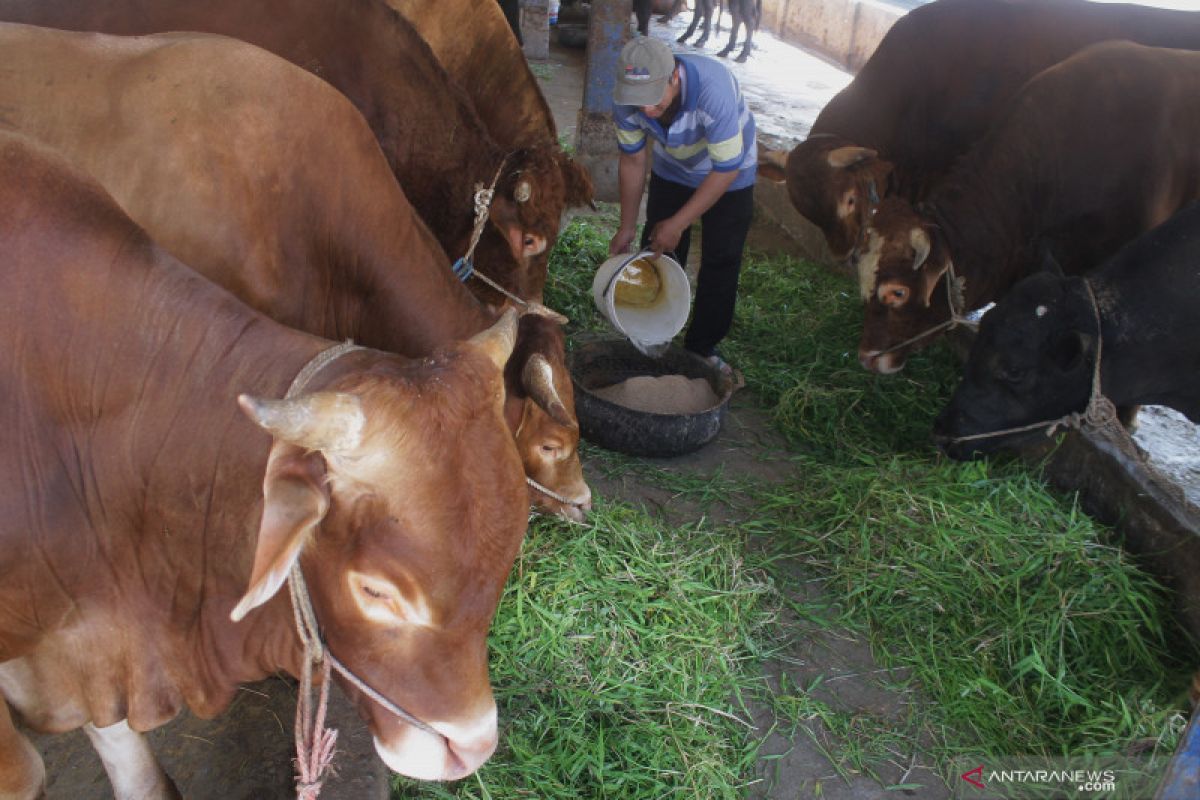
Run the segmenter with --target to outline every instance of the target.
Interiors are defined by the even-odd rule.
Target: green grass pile
[[[812,266],[780,258],[749,260],[731,353],[797,450],[803,476],[801,484],[758,493],[748,526],[829,576],[829,584],[851,620],[868,626],[881,664],[907,667],[933,705],[931,727],[945,732],[934,746],[942,752],[1051,755],[1173,748],[1178,737],[1189,650],[1177,651],[1181,633],[1172,624],[1167,594],[1112,542],[1112,533],[1079,511],[1076,499],[1051,492],[1033,466],[1009,460],[960,464],[937,455],[928,435],[959,374],[949,347],[935,346],[912,357],[902,374],[878,377],[860,368],[855,353],[862,311],[852,282]]]
[[[570,798],[739,797],[757,752],[738,696],[756,691],[764,630],[772,621],[764,573],[746,562],[742,540],[698,526],[674,528],[620,503],[601,503],[584,526],[537,518],[502,599],[491,634],[491,670],[502,725],[499,753],[474,776],[453,786],[399,782],[399,797],[519,798]]]
[[[791,445],[801,478],[789,485],[762,488],[726,475],[724,490],[705,484],[694,492],[740,496],[741,532],[755,534],[824,576],[845,623],[868,632],[880,664],[906,668],[929,705],[915,727],[926,732],[925,746],[945,765],[953,754],[1048,755],[1174,750],[1181,728],[1185,684],[1196,653],[1173,624],[1167,593],[1113,544],[1113,533],[1080,512],[1076,499],[1049,490],[1036,467],[1007,459],[961,465],[938,455],[929,438],[930,427],[958,378],[959,364],[948,346],[935,345],[910,358],[904,372],[888,377],[863,371],[855,356],[863,311],[853,281],[796,259],[750,255],[744,264],[735,326],[722,348]],[[551,292],[572,303],[581,329],[603,328],[583,288],[605,252],[613,221],[574,223],[563,236],[567,245]],[[656,480],[674,491],[689,491],[674,474],[661,473]],[[652,462],[638,468],[641,476],[655,481]],[[844,760],[862,744],[845,742]],[[879,730],[873,735],[885,740],[897,732]]]
[[[947,775],[956,754],[1000,756],[1171,751],[1179,738],[1188,662],[1196,657],[1172,625],[1166,593],[1111,543],[1111,533],[1080,512],[1075,500],[1049,491],[1035,468],[1009,459],[960,465],[938,456],[929,439],[930,426],[957,378],[957,363],[947,348],[935,346],[915,356],[898,376],[875,376],[860,368],[855,354],[862,310],[854,283],[810,264],[752,255],[745,261],[735,327],[722,348],[787,441],[798,478],[766,485],[734,475],[682,476],[651,462],[612,455],[590,459],[591,467],[656,483],[703,509],[716,502],[735,505],[737,524],[717,527],[706,518],[681,528],[605,497],[584,527],[537,518],[503,597],[491,635],[492,676],[501,716],[501,749],[474,777],[450,786],[398,782],[397,797],[516,798],[734,798],[752,781],[760,735],[748,726],[747,702],[770,706],[784,725],[806,726],[837,771],[875,773],[871,764],[924,752]],[[881,666],[902,667],[917,698],[903,721],[834,709],[785,679],[772,695],[761,678],[763,661],[789,633],[773,622],[784,603],[804,618],[864,631]],[[552,254],[546,303],[571,317],[572,338],[609,330],[591,302],[591,281],[617,222],[611,207],[605,215],[570,222]],[[800,564],[826,585],[819,602],[787,589],[795,569],[767,574],[780,559]]]

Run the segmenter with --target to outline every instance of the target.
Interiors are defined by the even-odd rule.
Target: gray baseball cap
[[[658,38],[639,36],[624,46],[618,59],[616,82],[613,95],[614,101],[618,105],[643,106],[654,106],[662,99],[669,78],[675,66],[674,55],[668,46]]]

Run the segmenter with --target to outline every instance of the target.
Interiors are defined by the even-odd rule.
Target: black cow
[[[1019,282],[985,317],[966,364],[964,379],[934,425],[934,437],[949,456],[964,459],[1043,436],[1045,430],[959,442],[958,437],[1003,430],[1055,419],[1086,408],[1091,390],[1097,345],[1097,309],[1099,314],[1102,393],[1120,408],[1141,404],[1167,405],[1200,424],[1200,339],[1194,333],[1197,306],[1200,302],[1200,201],[1181,210],[1167,222],[1136,239],[1090,274],[1066,277],[1042,271]],[[1084,281],[1089,282],[1097,304],[1095,310]]]

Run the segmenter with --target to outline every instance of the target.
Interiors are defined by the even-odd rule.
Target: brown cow
[[[919,201],[1004,112],[1006,105],[1029,78],[1090,44],[1109,39],[1125,39],[1162,47],[1200,50],[1200,14],[1123,4],[1094,3],[1083,0],[938,0],[915,9],[897,21],[851,83],[825,106],[813,124],[809,137],[788,154],[777,152],[763,156],[759,174],[786,182],[790,198],[797,211],[822,230],[835,258],[846,258],[860,237],[864,220],[881,197],[894,196]]]
[[[389,6],[404,16],[426,42],[451,78],[465,92],[492,138],[503,148],[515,148],[557,142],[557,129],[552,113],[519,44],[512,35],[502,10],[493,4],[469,0],[386,0]]]
[[[552,140],[503,148],[491,139],[463,91],[454,85],[416,30],[379,0],[0,0],[0,20],[64,29],[134,35],[171,31],[201,31],[227,35],[258,45],[320,76],[348,97],[368,121],[407,195],[453,260],[466,255],[475,221],[473,201],[476,184],[488,186],[500,171],[488,224],[477,248],[475,262],[488,265],[489,276],[522,299],[541,301],[550,250],[557,239],[563,209],[591,201],[591,179]],[[492,303],[504,299],[477,279],[469,284],[479,297]]]
[[[397,186],[368,127],[346,99],[322,81],[263,50],[235,40],[204,34],[170,34],[132,38],[77,33],[0,23],[0,44],[8,68],[0,73],[0,104],[8,123],[56,147],[97,178],[135,220],[172,253],[282,323],[331,338],[351,338],[369,346],[413,356],[486,329],[496,317],[451,274],[447,258]],[[561,333],[549,322],[523,321],[520,361],[511,367],[507,412],[528,476],[559,496],[530,490],[539,507],[579,520],[591,503],[576,449],[579,437]],[[112,109],[122,108],[122,125],[112,125]]]
[[[519,462],[503,417],[501,371],[515,340],[512,313],[490,330],[419,361],[364,348],[327,361],[289,391],[299,372],[336,343],[287,328],[254,311],[159,249],[96,183],[43,146],[7,132],[0,136],[0,292],[10,312],[0,315],[0,390],[8,413],[0,437],[0,692],[0,796],[39,797],[45,775],[41,759],[10,719],[8,704],[35,730],[54,734],[84,727],[103,758],[118,798],[179,797],[140,735],[187,709],[206,719],[227,708],[239,685],[281,671],[300,675],[303,651],[283,581],[299,566],[330,653],[370,687],[429,727],[428,732],[395,716],[346,682],[389,768],[422,779],[460,779],[485,762],[497,744],[496,709],[488,679],[486,635],[528,520]]]
[[[932,337],[904,346],[906,341],[950,318],[947,287],[953,277],[965,282],[961,309],[974,309],[1000,297],[1011,285],[1052,257],[1067,273],[1080,273],[1097,265],[1126,242],[1166,220],[1184,204],[1200,196],[1200,61],[1200,52],[1145,47],[1127,42],[1104,42],[1084,50],[1038,75],[1015,97],[1009,114],[989,131],[930,194],[919,211],[898,197],[882,201],[869,224],[858,263],[860,287],[868,307],[859,352],[863,366],[884,374],[902,368],[906,354]]]

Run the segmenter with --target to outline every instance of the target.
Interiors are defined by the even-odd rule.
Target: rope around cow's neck
[[[316,800],[323,784],[323,775],[332,762],[338,731],[325,727],[331,669],[335,669],[356,688],[389,712],[422,731],[440,736],[431,726],[412,715],[365,683],[333,656],[323,639],[300,566],[298,557],[290,569],[287,581],[296,629],[303,647],[302,664],[294,730],[297,758],[297,800]],[[343,355],[363,348],[348,341],[319,352],[299,371],[285,395],[286,400],[298,395],[319,371]],[[315,711],[312,700],[313,667],[320,667],[322,671],[320,695]]]
[[[1026,432],[1046,428],[1046,436],[1052,436],[1061,428],[1098,430],[1116,425],[1124,436],[1129,436],[1119,424],[1117,412],[1111,400],[1104,396],[1101,389],[1102,327],[1098,303],[1089,280],[1082,278],[1089,299],[1096,324],[1096,350],[1089,401],[1083,412],[1072,412],[1055,419],[994,431],[951,438],[952,442],[972,441]]]

